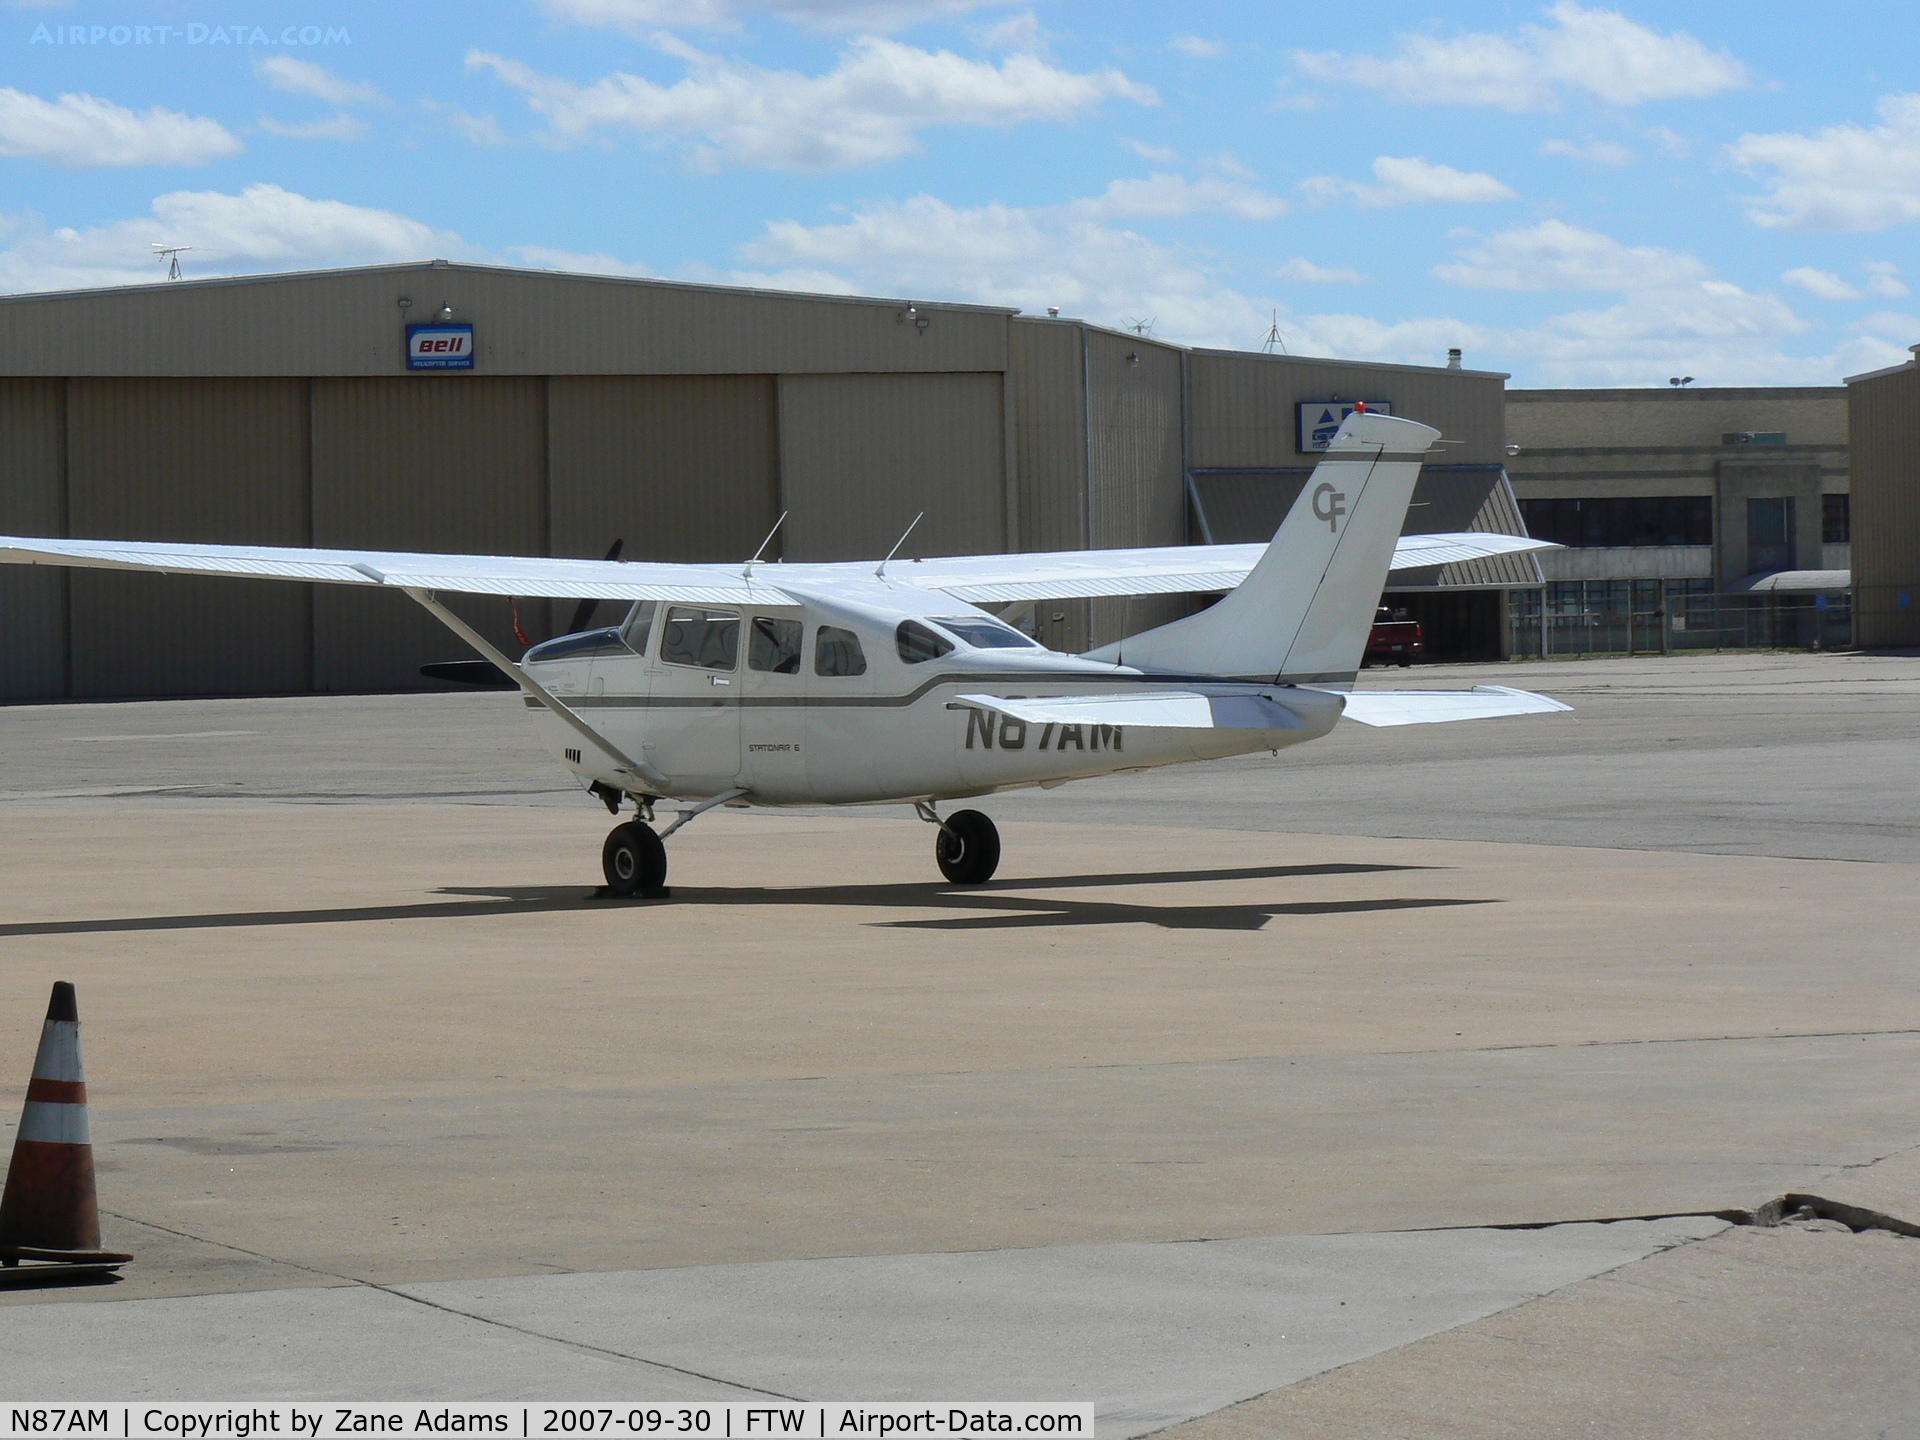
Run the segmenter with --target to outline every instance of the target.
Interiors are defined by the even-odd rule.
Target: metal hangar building
[[[1409,530],[1520,529],[1503,462],[1503,374],[1180,348],[1140,335],[984,306],[805,295],[438,262],[0,298],[0,533],[598,558],[619,537],[629,558],[744,561],[785,511],[769,560],[879,558],[924,511],[902,556],[1268,539],[1314,463],[1312,421],[1357,399],[1439,427],[1448,445],[1422,477]],[[429,618],[384,596],[223,580],[0,567],[0,699],[393,690],[427,687],[417,668],[459,649]],[[1541,583],[1528,556],[1395,576],[1396,604],[1475,603],[1485,612],[1465,644],[1498,654],[1507,587]],[[1157,597],[1054,604],[1017,619],[1055,649],[1078,650],[1167,619],[1188,601]],[[509,607],[476,599],[461,608],[503,647],[515,644]],[[555,632],[567,608],[532,601],[518,615],[535,640]]]

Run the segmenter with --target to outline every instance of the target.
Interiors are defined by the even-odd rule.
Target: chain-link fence
[[[1854,644],[1852,599],[1846,591],[1817,594],[1782,593],[1716,594],[1710,580],[1555,581],[1542,588],[1511,591],[1509,645],[1515,658],[1615,654],[1662,654],[1683,651],[1743,649],[1844,649]]]

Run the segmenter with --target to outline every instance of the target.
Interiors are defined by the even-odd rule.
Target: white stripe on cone
[[[78,1021],[48,1020],[44,1024],[33,1072],[33,1078],[73,1082],[84,1081],[79,1039]]]
[[[17,1133],[18,1140],[82,1145],[91,1145],[87,1105],[41,1101],[27,1101],[23,1107]]]

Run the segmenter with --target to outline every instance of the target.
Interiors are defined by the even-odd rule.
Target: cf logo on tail
[[[1338,491],[1329,483],[1322,482],[1315,490],[1312,497],[1313,511],[1315,517],[1328,523],[1330,532],[1337,532],[1339,519],[1346,514],[1345,493]]]

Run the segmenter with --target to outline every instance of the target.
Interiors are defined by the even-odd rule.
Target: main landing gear
[[[693,819],[718,806],[737,802],[749,792],[744,788],[730,788],[694,805],[679,809],[675,819],[660,832],[652,829],[655,795],[632,795],[638,812],[638,818],[616,826],[604,842],[602,858],[607,895],[617,898],[667,898],[671,893],[666,889],[667,859],[664,842]],[[625,795],[597,783],[592,790],[616,815]]]
[[[941,820],[929,802],[917,802],[915,808],[922,818],[939,826],[935,844],[935,861],[948,881],[957,885],[977,885],[986,883],[996,871],[1001,856],[1001,843],[995,824],[986,814],[975,810],[961,810]]]
[[[664,889],[667,870],[667,855],[661,838],[652,828],[637,819],[615,827],[604,842],[602,860],[607,892],[614,897],[625,898],[659,893]]]

